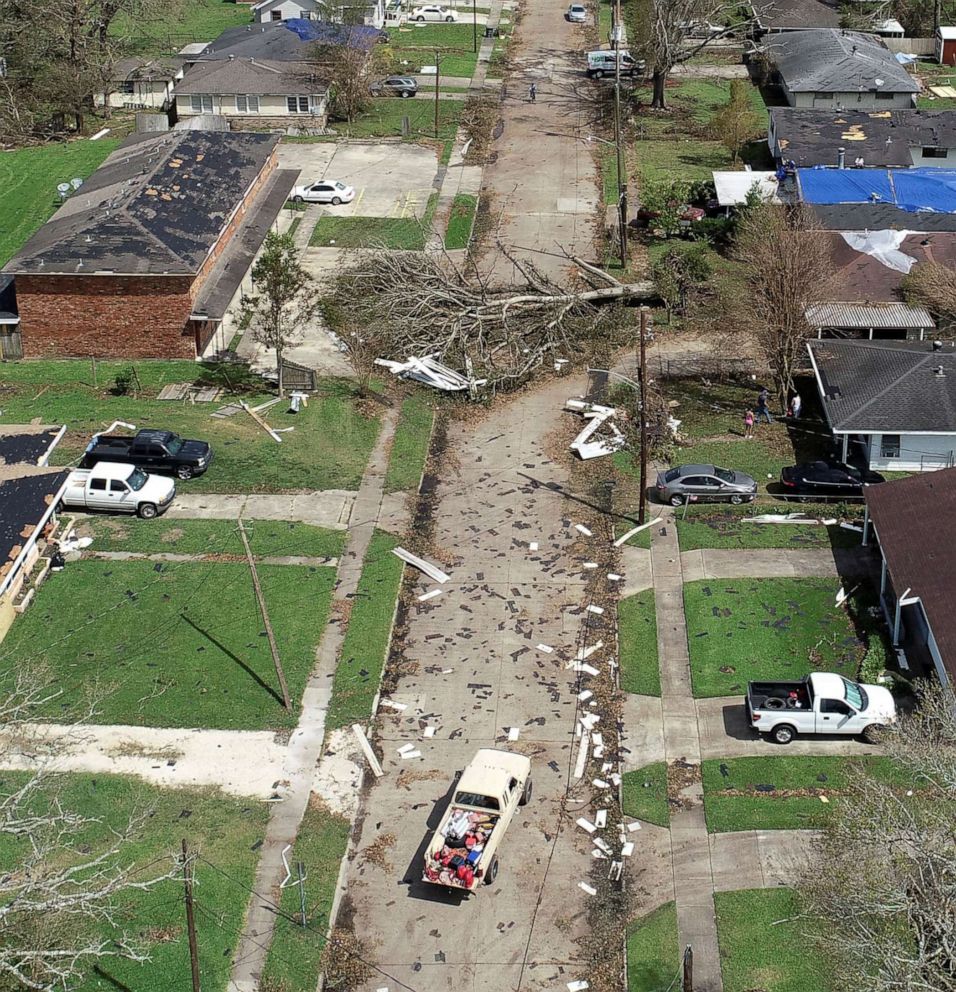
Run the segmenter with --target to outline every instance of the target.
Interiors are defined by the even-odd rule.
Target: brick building
[[[277,135],[195,131],[174,131],[161,134],[137,135],[123,143],[3,269],[13,277],[23,357],[195,358],[225,345],[216,333],[242,279],[291,189],[297,173],[277,168]]]

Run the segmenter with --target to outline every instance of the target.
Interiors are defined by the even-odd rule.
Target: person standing
[[[744,418],[745,432],[744,436],[747,440],[753,438],[754,434],[754,412],[748,408],[745,413]]]
[[[791,401],[791,410],[793,419],[797,419],[800,417],[802,408],[802,401],[799,394],[795,393]]]
[[[758,422],[763,417],[769,425],[773,423],[769,408],[769,391],[764,387],[758,395],[756,414],[756,418]]]
[[[529,87],[528,93],[530,102],[534,104],[536,101],[536,96],[537,90],[536,85],[533,81]]]

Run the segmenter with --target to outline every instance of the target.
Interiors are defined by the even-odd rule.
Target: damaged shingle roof
[[[915,432],[956,433],[956,353],[951,344],[936,352],[930,342],[875,340],[826,340],[808,342],[826,418],[833,430],[840,433],[910,433]]]
[[[234,95],[273,95],[286,96],[322,94],[328,92],[328,85],[316,76],[316,66],[305,63],[280,62],[246,58],[236,58],[197,64],[190,69],[176,89],[177,96],[197,94]]]
[[[279,140],[278,135],[203,131],[174,131],[156,135],[134,136],[119,147],[4,268],[8,273],[85,274],[108,272],[120,274],[195,274],[267,161]]]
[[[345,46],[368,52],[383,36],[383,31],[362,25],[353,26],[336,24],[329,22],[292,18],[281,21],[235,27],[226,30],[211,43],[193,61],[222,60],[231,56],[279,61],[304,61],[309,59],[318,45]]]
[[[919,86],[888,49],[866,35],[834,29],[816,29],[788,32],[773,36],[766,46],[767,53],[775,65],[790,92],[852,92],[871,90],[890,93],[917,93]]]
[[[812,28],[839,27],[841,19],[840,4],[832,0],[757,0],[752,4],[760,28],[767,30],[805,29]]]

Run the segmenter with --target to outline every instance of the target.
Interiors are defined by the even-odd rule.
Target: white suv
[[[411,19],[419,22],[430,21],[436,21],[453,22],[457,21],[457,13],[450,9],[437,4],[435,5],[426,5],[415,8],[412,12]]]

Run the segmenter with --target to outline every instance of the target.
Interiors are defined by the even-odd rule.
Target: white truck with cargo
[[[813,673],[798,682],[749,682],[745,703],[749,725],[757,732],[768,735],[779,744],[787,744],[800,735],[828,734],[860,736],[869,743],[877,742],[881,730],[896,721],[896,706],[891,692],[883,686],[860,684],[834,673]]]
[[[427,847],[424,858],[423,881],[467,894],[476,890],[479,884],[493,884],[499,871],[499,847],[518,807],[527,803],[532,796],[531,763],[529,758],[509,751],[488,748],[479,750],[455,783],[453,799]]]
[[[90,468],[75,470],[69,474],[62,500],[63,505],[71,508],[133,514],[145,519],[152,519],[165,513],[175,496],[176,488],[173,479],[149,474],[134,465],[103,461]]]

